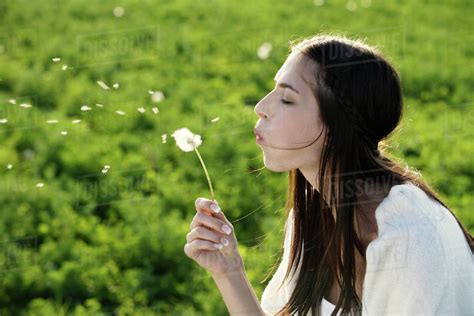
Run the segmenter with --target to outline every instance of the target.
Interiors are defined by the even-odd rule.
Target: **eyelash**
[[[281,102],[284,104],[291,104],[294,103],[283,99],[281,99]]]

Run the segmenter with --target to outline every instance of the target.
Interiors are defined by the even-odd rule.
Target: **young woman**
[[[432,189],[422,181],[419,174],[393,161],[382,147],[386,138],[399,125],[403,106],[400,80],[396,71],[380,53],[360,41],[332,35],[319,35],[304,40],[292,46],[290,55],[275,76],[275,88],[256,105],[255,112],[259,117],[255,131],[257,142],[262,149],[266,168],[278,172],[290,171],[283,257],[275,273],[265,289],[260,304],[246,277],[244,263],[238,252],[233,226],[220,211],[213,212],[217,202],[202,198],[196,200],[197,213],[191,224],[184,249],[186,254],[211,273],[222,295],[231,315],[328,315],[332,314],[375,315],[435,315],[466,315],[473,312],[474,239]],[[222,225],[228,225],[228,235]]]

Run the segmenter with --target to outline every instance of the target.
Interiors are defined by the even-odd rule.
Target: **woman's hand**
[[[190,225],[190,231],[186,236],[187,242],[184,247],[184,251],[186,255],[195,261],[202,267],[207,270],[215,277],[225,276],[244,268],[243,261],[238,251],[237,242],[234,232],[234,227],[226,218],[220,209],[217,213],[210,207],[218,206],[216,201],[211,200],[204,198],[198,198],[195,202],[195,207],[197,212]],[[226,232],[222,225],[224,225],[231,229]],[[220,245],[220,249],[213,245]]]

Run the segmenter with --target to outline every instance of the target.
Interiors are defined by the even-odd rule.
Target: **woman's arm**
[[[230,274],[222,275],[212,275],[215,282],[222,295],[230,315],[240,315],[259,316],[266,315],[263,310],[246,275],[245,268],[241,268]]]

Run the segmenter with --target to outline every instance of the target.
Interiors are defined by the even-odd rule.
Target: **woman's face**
[[[265,168],[278,172],[285,172],[293,169],[314,170],[319,166],[319,160],[324,142],[323,124],[320,116],[319,105],[310,86],[307,82],[314,82],[314,73],[316,64],[299,53],[293,52],[286,60],[275,76],[275,88],[266,95],[255,107],[254,111],[259,117],[256,128],[263,138],[259,145],[263,151]],[[294,149],[311,144],[318,136],[322,136],[315,142],[306,148]]]

